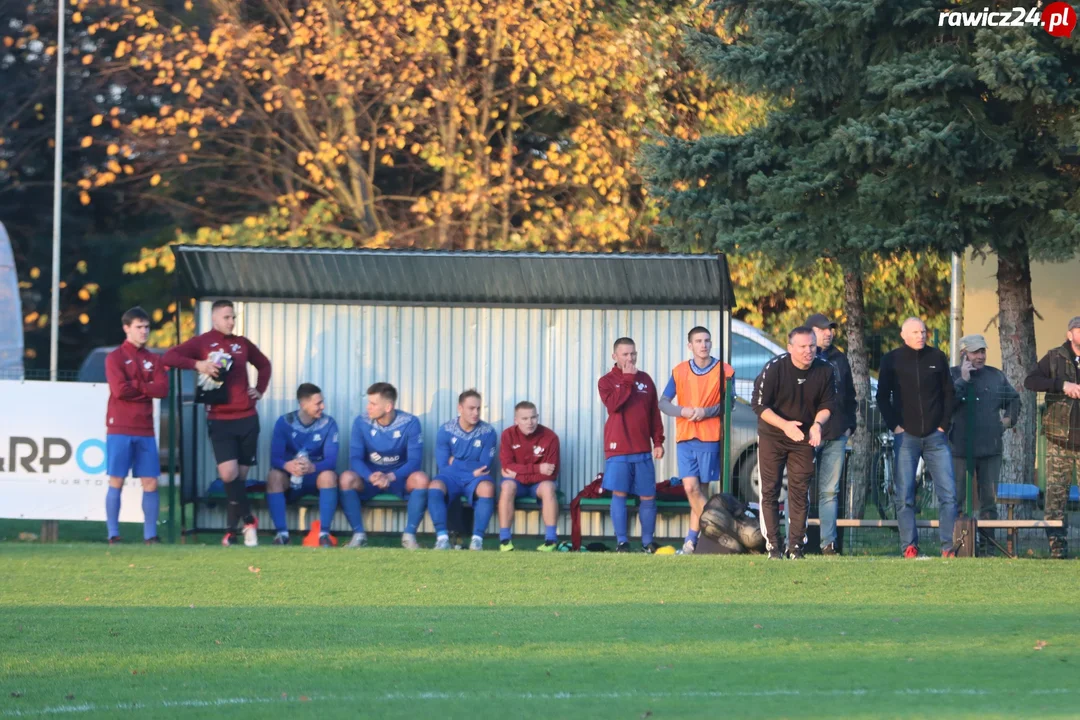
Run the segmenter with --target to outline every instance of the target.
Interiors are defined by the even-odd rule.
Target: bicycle
[[[878,437],[879,448],[875,453],[871,470],[871,487],[874,503],[881,519],[896,520],[896,496],[894,454],[894,435],[890,432],[883,432]],[[925,510],[936,507],[936,500],[933,483],[921,457],[917,465],[915,485],[915,508],[917,516],[922,516]]]

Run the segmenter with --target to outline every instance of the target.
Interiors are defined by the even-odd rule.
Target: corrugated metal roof
[[[197,298],[217,297],[355,302],[403,305],[442,305],[679,308],[734,307],[734,299],[724,255],[536,253],[446,251],[291,249],[180,245],[173,248],[182,289]]]

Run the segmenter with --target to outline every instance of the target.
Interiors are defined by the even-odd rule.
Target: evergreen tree
[[[737,137],[708,137],[693,141],[666,138],[647,150],[644,158],[653,190],[665,199],[671,246],[755,250],[786,258],[832,258],[844,268],[847,335],[860,401],[869,390],[863,343],[862,264],[875,253],[928,249],[951,253],[972,246],[999,254],[1000,336],[1006,372],[1016,387],[1036,360],[1029,269],[1030,258],[1070,258],[1080,244],[1077,187],[1080,177],[1075,148],[1080,138],[1080,91],[1075,76],[1080,69],[1077,39],[1052,37],[1041,27],[973,29],[939,25],[940,7],[930,0],[823,1],[793,4],[784,0],[720,0],[709,7],[725,16],[732,42],[725,43],[700,33],[691,36],[695,57],[712,76],[746,91],[770,96],[774,109],[763,126]],[[1012,449],[1014,471],[1034,466],[1034,402],[1028,401],[1016,434],[1024,447]],[[849,478],[866,478],[869,442],[861,419]],[[865,500],[865,488],[856,487],[850,510],[859,517]]]

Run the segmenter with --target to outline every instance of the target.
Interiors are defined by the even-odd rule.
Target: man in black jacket
[[[800,326],[788,334],[788,352],[769,360],[755,381],[750,405],[758,418],[758,458],[761,483],[760,520],[770,559],[782,559],[783,553],[779,538],[779,497],[785,464],[788,470],[788,558],[802,559],[807,513],[809,483],[813,473],[814,449],[821,444],[823,427],[830,417],[835,394],[835,375],[832,366],[816,357],[813,330]]]
[[[822,433],[822,443],[816,450],[816,462],[818,486],[818,509],[820,521],[820,542],[823,555],[836,555],[837,496],[844,465],[847,443],[856,426],[856,400],[850,364],[845,354],[832,345],[838,325],[819,312],[807,319],[805,325],[814,331],[818,357],[833,366],[836,377],[836,393],[833,412]]]
[[[921,457],[934,482],[939,512],[939,533],[943,557],[953,557],[952,538],[956,515],[955,484],[951,454],[945,429],[949,422],[954,402],[954,388],[947,357],[939,349],[926,346],[927,330],[922,320],[911,317],[902,324],[901,335],[905,345],[886,354],[881,360],[877,398],[878,406],[887,425],[894,433],[896,505],[901,543],[904,558],[916,558],[919,554],[915,521],[916,476],[918,461]]]
[[[1045,509],[1045,520],[1064,520],[1069,488],[1080,467],[1080,374],[1080,316],[1070,319],[1064,345],[1051,349],[1039,362],[1037,368],[1024,380],[1027,390],[1046,393],[1043,429],[1047,437]],[[1051,558],[1067,558],[1067,531],[1063,528],[1047,528]]]

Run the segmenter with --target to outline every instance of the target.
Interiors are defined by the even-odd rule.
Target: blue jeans
[[[822,547],[836,543],[836,524],[838,513],[838,499],[839,485],[845,461],[847,437],[842,437],[823,443],[816,451],[818,491],[818,508],[820,523],[820,542]]]
[[[934,483],[939,515],[939,535],[943,551],[952,549],[953,526],[956,518],[955,483],[951,451],[946,434],[936,429],[930,435],[920,438],[904,432],[894,437],[896,495],[895,500],[902,549],[918,543],[915,523],[916,476],[920,455]]]

